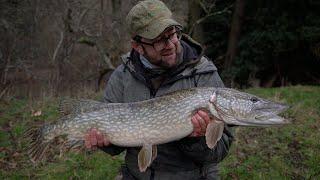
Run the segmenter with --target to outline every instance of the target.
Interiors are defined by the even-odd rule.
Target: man
[[[126,19],[132,39],[132,51],[122,57],[123,64],[118,67],[113,73],[108,82],[104,98],[106,102],[121,103],[140,101],[160,96],[177,90],[190,88],[207,86],[222,87],[224,86],[218,74],[217,69],[207,58],[202,55],[202,49],[200,45],[186,35],[182,35],[181,30],[181,25],[171,18],[171,12],[162,1],[152,0],[146,0],[139,3],[131,9]],[[156,158],[145,172],[140,172],[138,167],[137,158],[141,147],[131,147],[127,148],[114,146],[98,132],[94,129],[90,131],[86,137],[86,148],[94,148],[98,147],[111,155],[117,155],[126,149],[125,164],[122,168],[123,179],[214,179],[218,178],[217,169],[217,164],[226,156],[233,138],[230,132],[225,128],[223,136],[214,149],[209,149],[206,144],[204,136],[207,124],[215,119],[209,117],[207,112],[200,110],[190,119],[194,126],[194,131],[190,136],[178,141],[172,142],[166,144],[158,145]]]

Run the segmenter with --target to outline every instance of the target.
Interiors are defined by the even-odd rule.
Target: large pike
[[[56,124],[46,125],[28,135],[33,136],[33,142],[30,146],[29,153],[31,157],[34,161],[40,160],[51,141],[56,137],[63,135],[67,137],[68,144],[71,145],[84,142],[84,138],[89,129],[96,128],[101,132],[109,139],[111,143],[119,146],[130,147],[142,146],[138,159],[138,164],[141,171],[145,171],[152,161],[156,156],[156,145],[178,140],[189,135],[193,130],[191,118],[195,111],[199,109],[203,109],[208,111],[210,115],[218,118],[222,121],[213,121],[209,123],[205,134],[208,147],[213,148],[221,137],[223,132],[224,124],[228,124],[244,126],[262,126],[279,125],[289,122],[277,114],[287,109],[288,106],[258,97],[250,94],[227,88],[194,88],[192,89],[182,90],[160,97],[139,102],[127,103],[106,103],[90,100],[73,100],[62,104],[62,112],[67,115],[63,117]]]

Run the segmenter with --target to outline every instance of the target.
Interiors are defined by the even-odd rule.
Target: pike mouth
[[[259,121],[262,124],[269,125],[273,125],[280,124],[278,125],[285,124],[289,123],[289,121],[282,117],[277,114],[268,114],[270,115],[265,115],[257,116],[256,115],[255,120]]]
[[[256,109],[254,109],[256,115],[253,116],[253,118],[249,119],[238,120],[239,122],[249,126],[263,126],[278,125],[282,125],[290,123],[289,120],[286,119],[279,115],[289,108],[290,107],[284,104],[276,104],[276,105],[272,107],[268,107]]]
[[[280,116],[276,115],[271,115],[267,116],[257,116],[253,118],[255,119],[242,119],[244,120],[239,119],[237,120],[241,125],[252,126],[265,126],[282,125],[290,123],[288,120]]]
[[[283,112],[289,108],[289,106],[285,104],[279,103],[278,103],[269,102],[265,104],[262,107],[258,107],[254,109],[254,111],[266,113],[269,113],[277,115],[282,112]]]

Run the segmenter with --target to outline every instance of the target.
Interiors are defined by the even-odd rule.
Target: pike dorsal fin
[[[146,144],[144,144],[138,155],[138,164],[140,172],[145,172],[146,170],[150,165],[155,158],[156,158],[157,154],[157,149],[156,145]]]
[[[216,146],[217,142],[221,139],[223,133],[224,127],[224,122],[222,121],[211,121],[208,125],[206,131],[205,138],[206,136],[206,143],[209,148],[212,149]]]
[[[60,114],[65,115],[63,116],[69,115],[83,113],[92,111],[97,110],[103,107],[103,106],[107,104],[102,102],[92,100],[84,99],[77,99],[67,98],[63,98],[60,102],[59,106],[59,110]]]

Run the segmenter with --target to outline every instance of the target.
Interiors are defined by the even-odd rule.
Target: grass
[[[0,101],[0,125],[1,129],[0,134],[0,179],[84,179],[113,179],[116,175],[120,166],[123,161],[123,155],[114,158],[102,152],[98,151],[94,153],[88,152],[83,152],[79,153],[75,152],[69,152],[62,156],[57,155],[49,159],[52,162],[45,163],[35,166],[30,162],[24,150],[26,143],[21,137],[26,129],[34,125],[53,121],[58,118],[58,99],[46,99],[42,101],[35,102],[31,102],[25,99],[20,99],[10,98],[5,100]],[[37,115],[35,114],[41,110],[41,115]]]
[[[248,92],[270,99],[286,103],[291,105],[291,109],[284,115],[292,120],[292,124],[280,127],[263,128],[239,127],[235,128],[235,135],[236,139],[232,146],[229,155],[220,165],[222,179],[320,179],[320,107],[320,87],[302,86],[296,86],[292,87],[263,89],[247,89]],[[51,157],[50,161],[37,166],[33,166],[28,159],[24,149],[26,142],[20,138],[23,132],[32,125],[53,121],[59,117],[57,109],[58,100],[50,98],[39,101],[30,101],[26,99],[9,98],[0,102],[0,179],[113,179],[116,175],[120,166],[123,161],[123,155],[112,157],[100,151],[94,152],[69,152],[63,155],[56,154],[55,156]]]
[[[222,177],[225,179],[320,179],[320,122],[320,87],[296,86],[292,87],[265,89],[247,89],[248,92],[270,99],[284,102],[290,105],[291,109],[284,115],[293,121],[291,124],[282,127],[260,128],[256,128],[240,127],[236,128],[236,140],[231,149],[229,157],[220,164]]]

